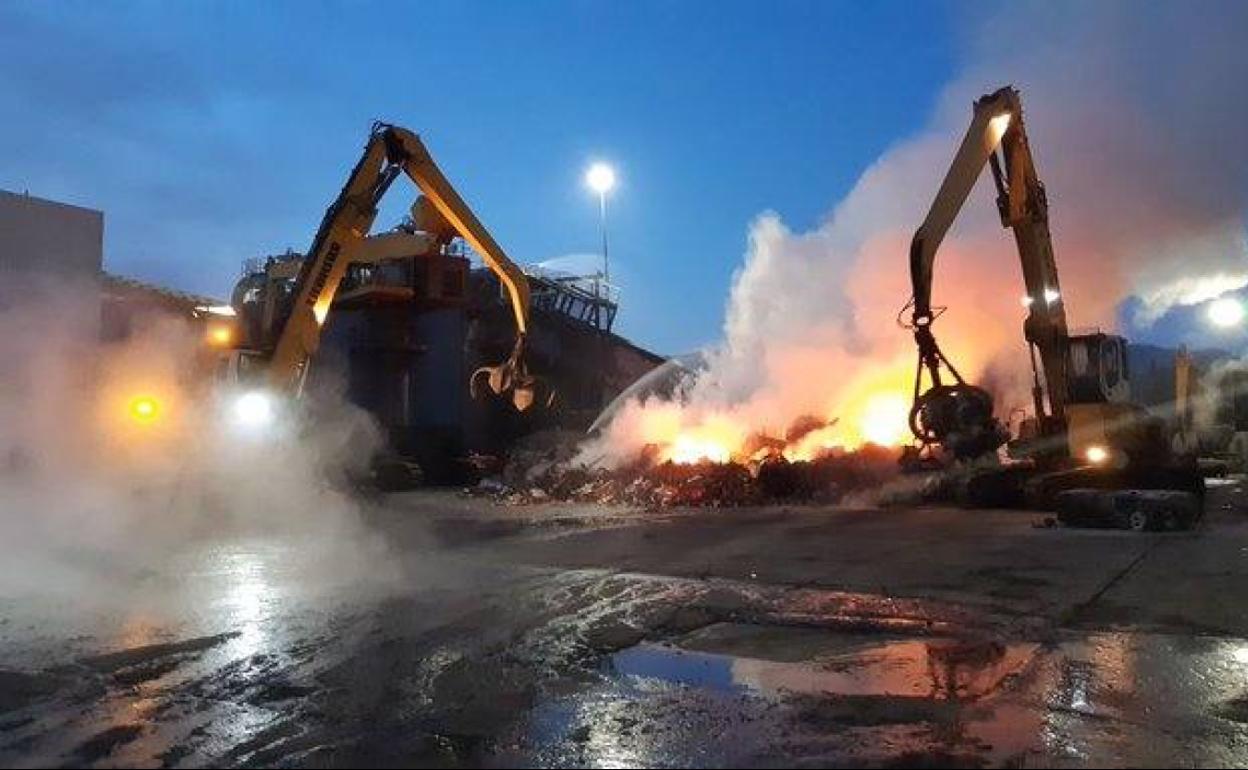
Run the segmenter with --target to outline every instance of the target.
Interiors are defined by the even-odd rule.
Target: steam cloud
[[[354,464],[366,460],[380,438],[365,414],[340,403],[302,432],[273,439],[231,433],[204,379],[187,378],[199,340],[182,322],[148,319],[133,338],[114,344],[99,343],[99,287],[57,284],[25,286],[19,302],[0,307],[0,355],[6,363],[0,373],[0,586],[0,601],[31,594],[67,598],[72,613],[114,607],[133,614],[158,605],[184,608],[194,600],[149,577],[177,571],[177,560],[212,543],[242,542],[259,535],[281,534],[278,541],[301,551],[288,561],[307,571],[298,581],[350,581],[353,576],[386,579],[390,566],[385,545],[365,528],[357,504],[338,482]],[[126,412],[135,393],[156,398],[162,413],[151,425],[138,425]]]
[[[1241,37],[1248,24],[1248,4],[1151,4],[1146,15],[1134,3],[1009,4],[971,26],[967,61],[960,76],[946,87],[926,131],[893,147],[874,163],[815,231],[793,233],[774,212],[761,214],[749,228],[749,247],[727,302],[724,342],[682,406],[652,401],[624,408],[594,452],[622,462],[649,441],[669,441],[678,431],[699,430],[716,421],[737,425],[723,441],[759,428],[781,433],[786,423],[805,413],[844,417],[857,411],[870,392],[883,389],[909,396],[915,361],[911,338],[893,322],[909,293],[906,256],[910,236],[924,215],[968,122],[972,100],[1007,83],[1019,87],[1038,168],[1048,190],[1055,248],[1071,325],[1114,328],[1118,306],[1130,294],[1143,300],[1136,324],[1150,324],[1174,305],[1199,302],[1248,284],[1244,219],[1248,188],[1248,147],[1238,135],[1248,116],[1248,54]],[[1006,410],[1024,403],[1028,370],[1022,341],[1021,272],[1010,234],[999,226],[990,181],[982,178],[937,258],[934,301],[950,308],[934,327],[944,349],[967,376],[990,376]]]

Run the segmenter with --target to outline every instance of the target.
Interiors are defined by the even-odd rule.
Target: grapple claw
[[[544,385],[539,379],[528,374],[523,355],[524,345],[524,337],[519,337],[509,359],[498,365],[482,367],[476,370],[470,378],[470,392],[474,398],[481,398],[487,390],[495,396],[510,396],[513,406],[519,411],[524,412],[540,401],[547,408],[554,404],[554,392]],[[539,398],[539,391],[547,396],[543,399]]]
[[[513,390],[512,397],[513,403],[518,411],[524,412],[528,410],[533,404],[536,399],[536,395],[534,389],[530,386],[518,386]]]

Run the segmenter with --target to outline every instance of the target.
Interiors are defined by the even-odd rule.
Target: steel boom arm
[[[359,253],[377,214],[377,206],[399,173],[405,173],[429,200],[449,225],[477,252],[505,286],[516,321],[517,341],[510,358],[499,366],[481,370],[490,375],[490,385],[497,393],[515,388],[517,407],[526,408],[532,401],[532,392],[519,392],[533,385],[523,363],[524,341],[529,328],[530,298],[528,280],[519,266],[513,263],[443,174],[418,136],[403,128],[378,122],[373,128],[363,154],[335,202],[329,207],[296,280],[294,306],[283,326],[268,367],[268,381],[276,388],[299,388],[307,363],[319,345],[321,330],[348,266]]]
[[[914,235],[909,252],[913,299],[912,322],[920,351],[920,375],[925,367],[936,386],[941,385],[940,368],[943,363],[961,384],[961,380],[940,352],[929,329],[935,316],[932,304],[933,267],[937,251],[986,165],[991,166],[1001,223],[1013,231],[1022,267],[1028,310],[1023,335],[1041,358],[1044,383],[1042,388],[1039,371],[1034,373],[1034,394],[1037,417],[1063,418],[1067,397],[1066,345],[1067,327],[1050,234],[1045,190],[1037,175],[1026,134],[1018,91],[1007,86],[976,101],[972,121],[926,217]]]

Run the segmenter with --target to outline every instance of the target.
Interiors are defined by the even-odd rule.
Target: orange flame
[[[913,375],[909,368],[912,364],[899,360],[894,364],[874,364],[841,390],[838,403],[830,406],[824,415],[815,415],[827,424],[788,440],[784,439],[786,425],[758,426],[748,413],[714,412],[694,421],[676,405],[646,405],[638,425],[643,443],[658,447],[658,459],[681,464],[704,462],[747,461],[751,453],[765,447],[762,451],[778,451],[791,461],[814,459],[830,451],[857,449],[868,443],[884,446],[902,446],[910,440],[908,423]]]

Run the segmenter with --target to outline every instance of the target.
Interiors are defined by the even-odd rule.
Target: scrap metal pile
[[[760,451],[747,461],[679,463],[658,460],[657,446],[646,449],[633,463],[615,468],[592,467],[574,462],[575,444],[548,437],[513,452],[501,474],[483,480],[472,492],[493,497],[510,504],[531,504],[554,500],[586,502],[647,508],[748,506],[782,502],[837,503],[847,495],[881,485],[897,476],[899,449],[868,445],[854,451],[830,450],[812,460],[789,461],[778,451]]]

